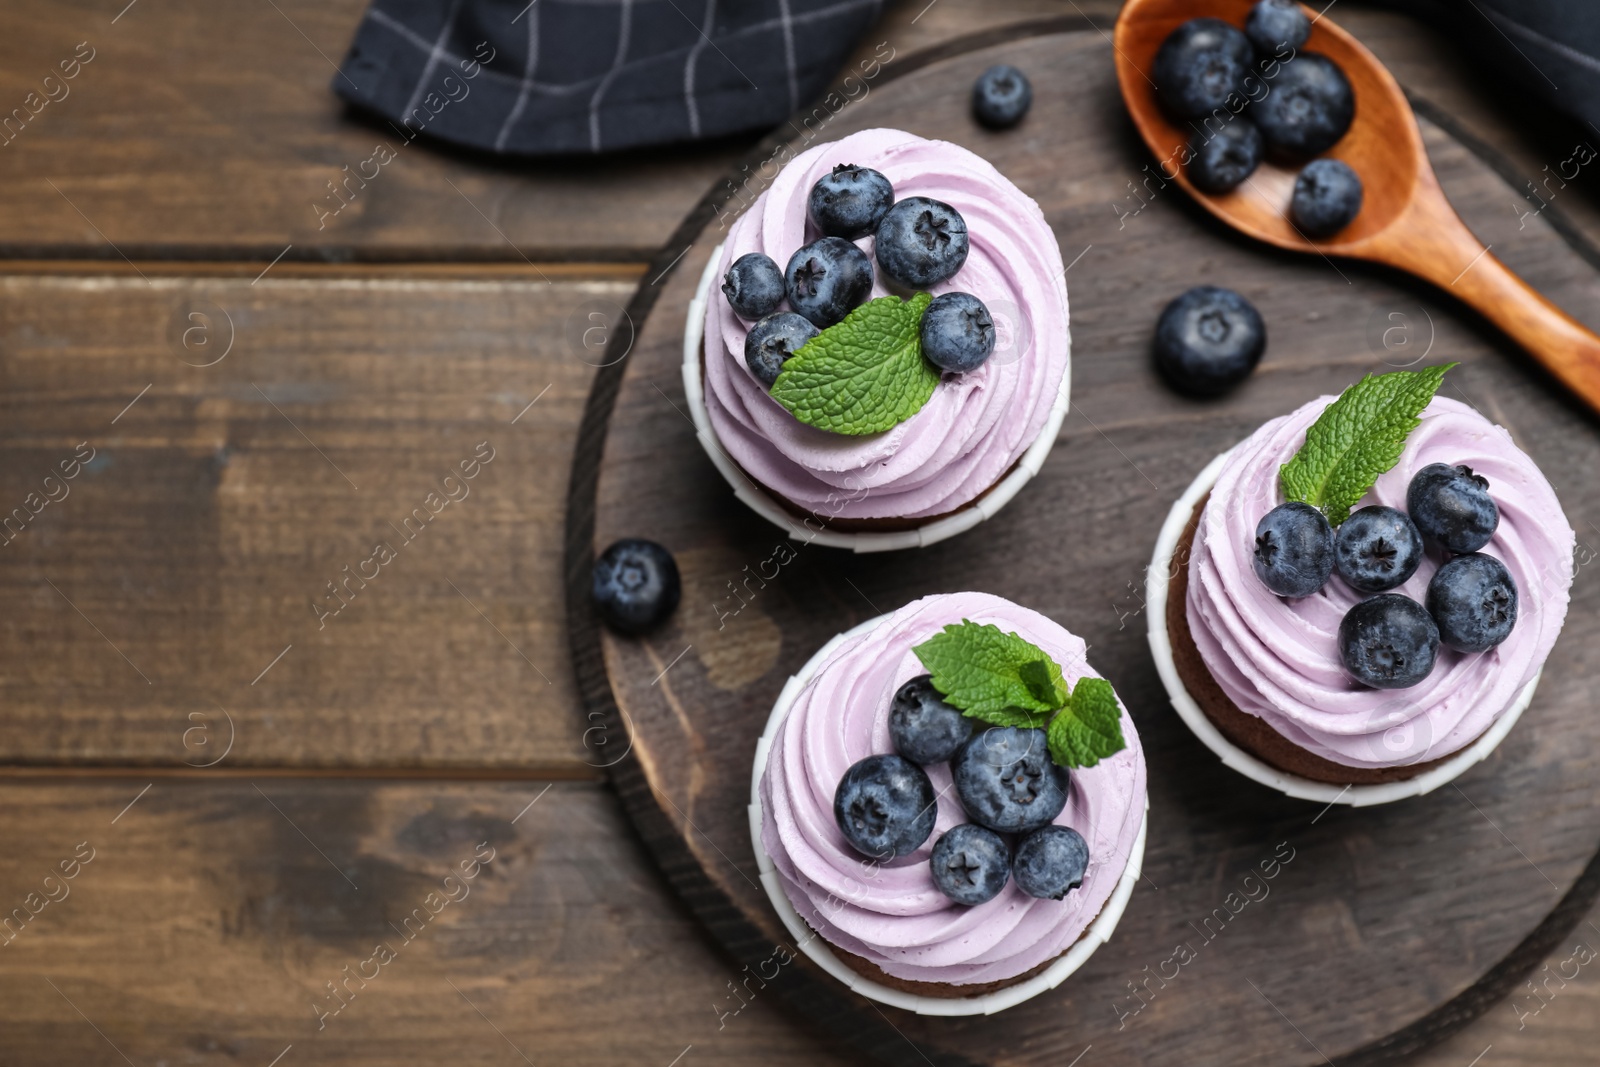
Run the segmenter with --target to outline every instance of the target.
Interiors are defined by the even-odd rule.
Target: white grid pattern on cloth
[[[452,6],[443,19],[438,37],[429,48],[429,57],[421,72],[416,85],[402,113],[402,123],[409,125],[409,118],[421,101],[426,84],[445,49],[445,45],[463,0],[452,0]]]
[[[631,22],[633,0],[622,0],[617,51],[611,68],[601,80],[589,102],[589,118],[591,151],[599,152],[601,148],[599,109],[604,93],[626,62],[631,33]]]
[[[704,47],[711,43],[710,34],[715,22],[716,0],[706,0],[706,13],[704,23],[701,28],[701,40],[692,47],[686,59],[684,77],[684,90],[685,104],[691,136],[697,139],[700,135],[699,112],[694,93],[694,71],[700,54]]]
[[[503,151],[507,139],[523,111],[534,84],[534,75],[537,65],[539,42],[539,17],[538,0],[534,0],[528,11],[528,53],[522,81],[515,104],[502,125],[495,142],[495,151]]]

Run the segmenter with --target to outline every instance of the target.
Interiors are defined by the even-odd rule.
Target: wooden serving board
[[[732,957],[726,1012],[740,1007],[734,991],[785,936],[757,881],[746,810],[755,742],[784,680],[833,634],[925,594],[978,588],[1045,612],[1088,641],[1092,663],[1115,683],[1144,740],[1150,769],[1150,828],[1144,875],[1112,940],[1060,988],[991,1018],[929,1019],[864,1001],[801,959],[769,982],[817,1029],[894,1063],[1120,1064],[1396,1062],[1507,998],[1532,966],[1560,943],[1596,894],[1600,731],[1588,681],[1600,670],[1599,502],[1592,490],[1600,456],[1597,428],[1518,352],[1447,298],[1371,268],[1275,252],[1232,235],[1157,177],[1117,98],[1108,39],[1080,23],[1052,21],[910,59],[825,124],[824,139],[879,125],[957,141],[987,158],[1040,203],[1062,246],[1073,318],[1073,407],[1041,475],[991,522],[930,549],[864,557],[808,546],[763,586],[743,581],[773,555],[783,536],[736,501],[695,440],[678,375],[687,302],[724,229],[723,182],[686,222],[646,276],[630,309],[636,333],[597,378],[576,452],[569,511],[569,605],[577,670],[595,740],[616,756],[611,771],[638,828],[681,895]],[[1445,388],[1508,428],[1550,477],[1580,538],[1580,564],[1567,625],[1528,714],[1489,760],[1434,794],[1376,809],[1321,808],[1274,794],[1227,770],[1187,732],[1167,702],[1146,645],[1143,572],[1167,508],[1208,460],[1270,418],[1372,371],[1419,361],[1461,360]],[[1530,216],[1517,176],[1425,114],[1422,131],[1446,192],[1485,242],[1555,301],[1597,325],[1600,252],[1567,239],[1555,206]],[[1229,398],[1202,403],[1177,396],[1157,380],[1147,351],[1158,310],[1179,291],[1199,283],[1227,284],[1254,300],[1268,324],[1269,351],[1254,377]],[[619,639],[597,630],[586,596],[593,549],[628,534],[659,539],[677,555],[685,587],[676,617],[646,640]],[[1035,82],[1034,110],[1018,130],[989,134],[967,117],[974,76],[998,60],[1019,64]],[[768,141],[743,173],[755,175],[778,142]]]

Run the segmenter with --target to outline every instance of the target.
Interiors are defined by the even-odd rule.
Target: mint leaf
[[[1280,483],[1286,499],[1318,506],[1335,527],[1342,523],[1355,505],[1373,486],[1377,478],[1397,464],[1409,433],[1421,422],[1418,417],[1437,392],[1444,373],[1458,364],[1452,363],[1413,371],[1396,371],[1380,375],[1368,375],[1344,391],[1313,423],[1299,452],[1280,468]]]
[[[1052,660],[1047,657],[1023,664],[1019,669],[1019,675],[1032,694],[1042,703],[1054,708],[1062,707],[1068,699],[1068,693],[1060,667]]]
[[[921,355],[919,333],[921,316],[933,297],[919,292],[908,302],[892,296],[872,300],[851,311],[843,321],[822,331],[785,362],[769,394],[801,422],[839,434],[858,436],[886,431],[915,414],[929,401],[940,379],[939,372]]]
[[[1048,746],[1053,762],[1063,767],[1080,768],[1093,767],[1102,759],[1113,755],[1127,746],[1120,727],[1121,711],[1110,683],[1101,678],[1083,678],[1074,686],[1069,702],[1051,721],[1047,729]]]
[[[1050,689],[1051,674],[1063,700],[1066,694],[1059,669],[1042,650],[1013,633],[1002,632],[997,626],[966,621],[951,625],[912,649],[932,677],[932,684],[954,708],[993,725],[1042,727],[1061,702],[1042,698],[1034,689],[1035,684],[1047,698],[1054,695]]]

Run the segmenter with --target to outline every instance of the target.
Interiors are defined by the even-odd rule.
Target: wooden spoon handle
[[[1600,414],[1600,337],[1554,304],[1505,265],[1473,235],[1435,186],[1431,196],[1421,196],[1414,205],[1407,234],[1380,258],[1429,280],[1481,313]]]

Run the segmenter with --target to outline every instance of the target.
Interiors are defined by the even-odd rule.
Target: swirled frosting
[[[1321,591],[1306,598],[1282,599],[1269,592],[1252,571],[1254,532],[1259,519],[1281,502],[1278,468],[1300,448],[1308,428],[1334,398],[1325,396],[1263,426],[1230,453],[1201,516],[1191,554],[1186,616],[1204,664],[1234,704],[1317,756],[1346,766],[1368,768],[1403,766],[1442,758],[1468,745],[1508,710],[1543,665],[1559,633],[1567,610],[1575,537],[1550,484],[1508,433],[1462,403],[1439,397],[1429,403],[1395,467],[1383,475],[1360,505],[1381,504],[1405,510],[1407,488],[1414,474],[1429,463],[1464,464],[1486,477],[1501,518],[1496,533],[1483,552],[1502,561],[1517,585],[1519,617],[1507,641],[1486,653],[1459,653],[1443,647],[1428,678],[1407,690],[1372,690],[1353,681],[1342,666],[1336,638],[1346,611],[1364,597],[1333,576]],[[1432,547],[1420,568],[1398,591],[1422,603],[1430,580],[1444,558]]]
[[[911,649],[946,626],[967,619],[1020,634],[1058,661],[1068,682],[1095,675],[1086,662],[1084,641],[1042,615],[992,595],[969,592],[925,597],[893,613],[870,631],[841,643],[809,679],[774,735],[761,785],[763,847],[774,863],[786,894],[802,918],[828,941],[900,978],[957,985],[985,983],[1016,977],[1064,952],[1095,919],[1120,879],[1138,834],[1145,808],[1146,770],[1139,738],[1125,710],[1121,721],[1127,748],[1091,768],[1071,771],[1069,803],[1055,822],[1076,829],[1089,845],[1090,859],[1082,885],[1059,901],[1030,898],[1010,883],[996,898],[974,908],[955,904],[934,886],[928,860],[939,835],[968,820],[954,791],[948,763],[926,767],[939,799],[935,831],[917,852],[880,866],[859,854],[843,838],[833,816],[833,799],[839,780],[852,764],[871,755],[892,752],[888,714],[897,687],[926,671]]]
[[[958,146],[888,129],[869,129],[809,150],[794,158],[729,231],[716,272],[719,279],[738,256],[762,251],[783,268],[796,250],[822,236],[806,218],[811,186],[837,164],[852,163],[880,170],[893,183],[896,199],[924,195],[953,205],[965,219],[970,237],[970,255],[955,276],[928,289],[936,296],[947,291],[973,292],[990,310],[998,329],[995,354],[975,372],[946,376],[922,411],[886,432],[861,438],[831,433],[800,423],[774,400],[744,364],[744,343],[749,327],[714,288],[707,303],[704,337],[704,394],[711,426],[724,449],[752,478],[805,511],[840,518],[930,517],[953,511],[975,499],[1004,475],[1039,434],[1068,372],[1070,347],[1064,270],[1057,243],[1037,204],[980,157]],[[890,293],[880,273],[871,296]],[[872,237],[855,242],[871,255]]]

